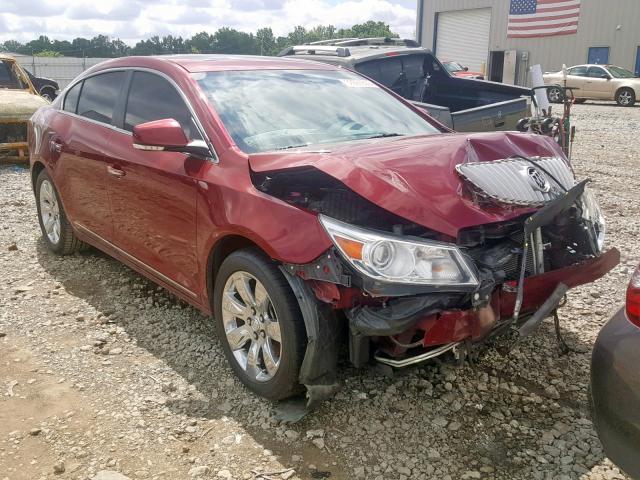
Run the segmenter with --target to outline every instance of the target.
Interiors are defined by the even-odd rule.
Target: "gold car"
[[[587,100],[602,100],[615,101],[621,106],[633,106],[640,93],[640,78],[636,77],[631,71],[612,65],[602,65],[588,64],[575,66],[567,68],[566,86],[576,88],[574,94],[579,104]],[[563,85],[564,80],[563,71],[552,73],[545,73],[543,77],[546,85]],[[552,87],[547,90],[549,101],[555,103],[562,102],[562,89]]]
[[[11,56],[0,54],[0,163],[11,161],[28,162],[27,123],[32,114],[40,107],[49,103],[48,101],[38,95],[25,70]]]

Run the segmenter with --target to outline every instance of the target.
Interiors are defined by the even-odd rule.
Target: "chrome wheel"
[[[49,180],[45,180],[41,183],[39,196],[40,212],[41,220],[46,234],[50,242],[55,245],[59,243],[61,227],[60,210],[58,202],[53,186]]]
[[[237,362],[249,378],[255,381],[264,382],[271,380],[279,369],[282,345],[280,325],[272,302],[264,286],[252,275],[243,271],[237,271],[230,276],[226,282],[222,296],[222,317],[226,339]]]
[[[626,106],[630,104],[632,100],[632,93],[627,90],[625,90],[618,95],[618,103],[623,106]]]

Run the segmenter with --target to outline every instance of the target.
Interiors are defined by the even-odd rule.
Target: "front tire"
[[[616,94],[616,101],[619,106],[630,107],[634,105],[636,100],[635,93],[632,89],[628,88],[621,88]]]
[[[302,392],[302,387],[298,381],[299,372],[307,342],[305,328],[297,301],[286,279],[273,262],[253,248],[234,252],[224,260],[215,279],[214,296],[214,320],[217,333],[222,343],[225,355],[235,373],[246,387],[259,395],[271,400],[280,400]]]
[[[548,100],[552,103],[562,103],[564,99],[564,96],[562,90],[558,87],[552,87],[548,89],[547,88],[547,92]]]
[[[63,208],[57,191],[51,178],[46,169],[43,169],[37,177],[35,190],[37,210],[40,227],[43,235],[44,240],[50,250],[59,255],[68,255],[84,249],[86,245],[77,238],[68,220]]]

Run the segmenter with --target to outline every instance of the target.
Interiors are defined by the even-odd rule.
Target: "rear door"
[[[50,126],[49,141],[55,181],[69,218],[76,228],[101,240],[111,241],[113,232],[112,218],[107,188],[107,165],[103,151],[113,128],[112,123],[116,102],[120,98],[126,73],[122,71],[112,71],[91,76],[73,86],[65,96],[62,112],[54,117]]]
[[[588,68],[586,81],[585,82],[585,88],[590,98],[608,100],[613,98],[613,88],[610,75],[608,73],[603,67],[592,66]]]
[[[154,120],[173,118],[181,124],[188,138],[192,140],[202,139],[202,135],[196,126],[189,108],[174,84],[159,74],[148,71],[134,71],[131,77],[121,122],[122,129],[112,133],[107,149],[112,175],[108,182],[114,216],[115,244],[130,256],[143,268],[188,296],[196,298],[198,264],[196,254],[196,211],[197,175],[207,162],[177,152],[146,151],[133,148],[131,131],[135,125]]]

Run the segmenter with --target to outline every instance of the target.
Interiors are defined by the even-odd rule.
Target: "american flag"
[[[577,34],[580,10],[580,0],[510,0],[507,37],[512,38],[523,38],[573,34]]]

